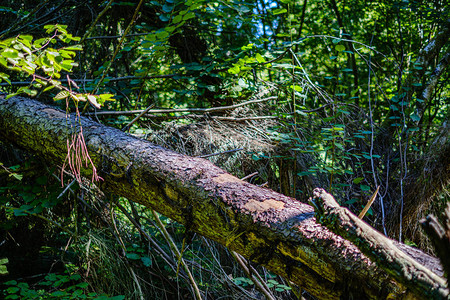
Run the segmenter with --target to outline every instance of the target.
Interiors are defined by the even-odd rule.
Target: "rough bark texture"
[[[398,281],[407,286],[417,294],[426,299],[445,299],[449,297],[449,292],[447,288],[445,280],[407,255],[398,248],[393,241],[372,228],[347,209],[340,206],[333,197],[322,189],[316,189],[314,192],[314,197],[311,201],[314,205],[316,209],[316,216],[320,222],[328,227],[334,232],[341,235],[351,241],[361,249],[364,253]]]
[[[98,184],[103,191],[122,196],[151,208],[185,225],[187,228],[216,241],[294,282],[319,299],[352,298],[356,299],[369,298],[378,299],[394,296],[399,298],[416,296],[394,281],[392,276],[378,268],[354,245],[316,222],[312,207],[268,189],[261,188],[242,181],[204,159],[188,157],[163,148],[85,118],[76,121],[74,116],[32,100],[20,97],[5,98],[0,95],[0,139],[31,151],[53,163],[62,165],[67,154],[67,140],[82,127],[89,154],[103,180]],[[425,262],[437,261],[418,251]],[[90,177],[91,171],[84,168],[81,173]]]
[[[444,213],[444,223],[445,224],[441,225],[435,216],[431,215],[420,221],[421,224],[426,232],[430,237],[436,251],[437,255],[440,259],[442,263],[448,283],[448,279],[450,274],[450,258],[449,254],[450,248],[450,203],[448,203]]]

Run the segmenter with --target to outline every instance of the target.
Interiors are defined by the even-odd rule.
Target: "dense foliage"
[[[245,149],[228,171],[242,177],[259,168],[259,175],[252,180],[305,202],[317,186],[326,188],[357,214],[379,186],[379,192],[367,219],[370,224],[394,239],[413,241],[426,249],[427,243],[417,229],[417,221],[429,209],[439,210],[448,199],[450,145],[449,140],[450,8],[445,1],[309,1],[305,0],[251,1],[168,0],[164,1],[34,1],[5,1],[0,8],[0,89],[8,94],[23,93],[50,102],[55,101],[65,109],[84,113],[103,110],[126,111],[149,108],[205,108],[234,105],[250,100],[269,99],[232,114],[229,110],[198,114],[193,111],[166,111],[163,115],[151,112],[126,128],[132,133],[154,138],[155,143],[174,124],[208,124],[222,120],[220,126],[242,132],[256,127],[270,147]],[[6,290],[11,300],[22,291],[34,294],[53,292],[57,297],[90,298],[122,295],[139,298],[145,295],[190,298],[199,289],[214,299],[224,293],[230,297],[255,297],[252,284],[236,266],[230,253],[206,240],[192,235],[181,226],[114,195],[99,195],[90,188],[91,183],[78,179],[61,189],[60,170],[7,145],[0,144],[0,205],[1,226],[0,257],[10,257],[11,279],[40,274],[37,270],[27,273],[18,269],[15,275],[12,253],[24,260],[39,257],[58,258],[57,271],[45,276],[9,282]],[[291,287],[264,270],[260,270],[268,289],[280,297],[295,297]],[[123,128],[133,119],[134,115],[97,115],[105,124]],[[195,283],[189,280],[189,269],[180,268],[180,260],[170,243],[172,238],[189,265],[194,267]],[[184,142],[180,136],[168,135],[162,144],[169,146]],[[224,146],[213,145],[187,154],[198,155]]]

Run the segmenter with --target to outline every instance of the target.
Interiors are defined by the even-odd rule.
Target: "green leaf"
[[[132,260],[137,260],[141,258],[141,256],[139,254],[135,253],[128,253],[127,252],[126,257]]]
[[[7,289],[7,293],[12,294],[14,294],[18,292],[19,291],[21,290],[17,287],[10,287]],[[10,298],[13,299],[15,298]]]
[[[3,57],[8,58],[14,59],[19,57],[19,52],[17,50],[9,48],[6,48],[1,54]]]
[[[365,178],[362,177],[358,177],[354,179],[353,178],[353,183],[358,184]]]
[[[257,53],[255,57],[258,63],[264,63],[266,61],[262,55],[258,53]]]
[[[164,30],[165,31],[161,31],[156,33],[156,37],[161,40],[162,40],[168,37],[169,35],[169,33],[168,32]]]
[[[9,262],[8,258],[1,258],[0,261],[0,275],[7,275],[8,273],[7,267],[5,265],[9,263]]]
[[[243,88],[248,88],[248,85],[243,78],[239,78],[238,82],[239,86],[241,86]]]
[[[337,51],[341,52],[345,50],[345,46],[343,45],[336,45],[335,48]]]
[[[175,25],[176,24],[182,21],[183,20],[183,16],[182,15],[178,15],[174,17],[172,21]]]
[[[161,14],[159,17],[160,20],[164,22],[168,22],[170,19],[169,15],[167,14]]]
[[[296,67],[292,64],[286,63],[282,64],[273,64],[273,67],[277,67],[281,68],[292,69]]]
[[[233,67],[228,69],[228,73],[233,74],[239,74],[240,71],[240,67],[237,65],[236,65]]]
[[[125,298],[125,296],[121,295],[117,295],[119,296],[109,297],[108,300],[124,300]]]
[[[194,12],[190,12],[186,14],[183,16],[183,21],[185,21],[195,17],[195,13]]]
[[[415,113],[414,113],[410,115],[411,119],[415,122],[417,122],[421,119],[419,115]]]
[[[239,7],[238,5],[237,10],[241,13],[247,13],[251,11],[247,6],[239,4]]]
[[[365,185],[361,184],[360,187],[361,191],[370,191],[370,186]]]
[[[274,9],[273,11],[273,15],[277,15],[286,13],[287,11],[287,9],[283,8],[277,8],[279,9]]]
[[[173,6],[170,6],[166,4],[164,4],[162,8],[162,11],[166,13],[170,13],[173,9]]]
[[[149,257],[141,257],[141,261],[143,262],[144,266],[149,267],[152,265],[152,259]]]
[[[0,83],[2,80],[6,81],[10,86],[11,84],[11,82],[9,78],[9,75],[0,72]]]
[[[55,101],[67,98],[70,95],[68,91],[62,91],[58,93],[54,98]]]
[[[81,51],[83,49],[81,44],[77,44],[77,45],[68,46],[61,49],[67,50],[74,51]]]
[[[23,175],[22,174],[12,173],[8,176],[11,176],[20,181],[23,179]]]
[[[88,288],[89,284],[86,282],[82,282],[78,284],[77,283],[77,287],[84,289]]]
[[[67,294],[67,292],[63,291],[56,291],[52,293],[49,295],[56,298],[61,297],[68,295]]]
[[[6,266],[4,265],[0,265],[0,275],[8,275],[9,273]]]
[[[74,274],[70,275],[70,280],[72,280],[77,281],[81,279],[81,276],[78,274]]]

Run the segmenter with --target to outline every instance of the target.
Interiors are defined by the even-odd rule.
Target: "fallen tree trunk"
[[[68,150],[68,140],[81,129],[93,164],[102,178],[98,186],[105,192],[125,197],[155,210],[185,225],[189,229],[218,242],[297,284],[319,299],[354,298],[385,298],[389,296],[420,298],[392,279],[388,273],[378,268],[354,245],[316,222],[312,207],[272,191],[245,182],[231,175],[204,159],[188,157],[126,134],[119,130],[102,125],[85,118],[78,119],[74,116],[32,100],[20,97],[6,98],[0,95],[0,139],[28,150],[54,163],[62,165],[65,161]],[[426,262],[436,263],[436,259],[416,250],[416,255]],[[83,176],[92,176],[92,169],[82,169]]]

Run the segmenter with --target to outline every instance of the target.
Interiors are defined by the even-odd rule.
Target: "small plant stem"
[[[231,254],[242,268],[247,277],[252,280],[252,281],[259,290],[265,295],[266,299],[271,300],[276,300],[276,298],[271,294],[269,289],[265,283],[256,271],[251,273],[250,269],[239,254],[231,250]]]
[[[170,235],[167,231],[164,225],[161,221],[156,211],[152,210],[151,211],[164,237],[170,246],[172,250],[176,256],[179,260],[183,268],[187,274],[191,283],[192,287],[194,291],[195,298],[196,300],[200,300],[202,299],[200,291],[197,285],[193,276],[181,255],[181,254],[172,239]]]

